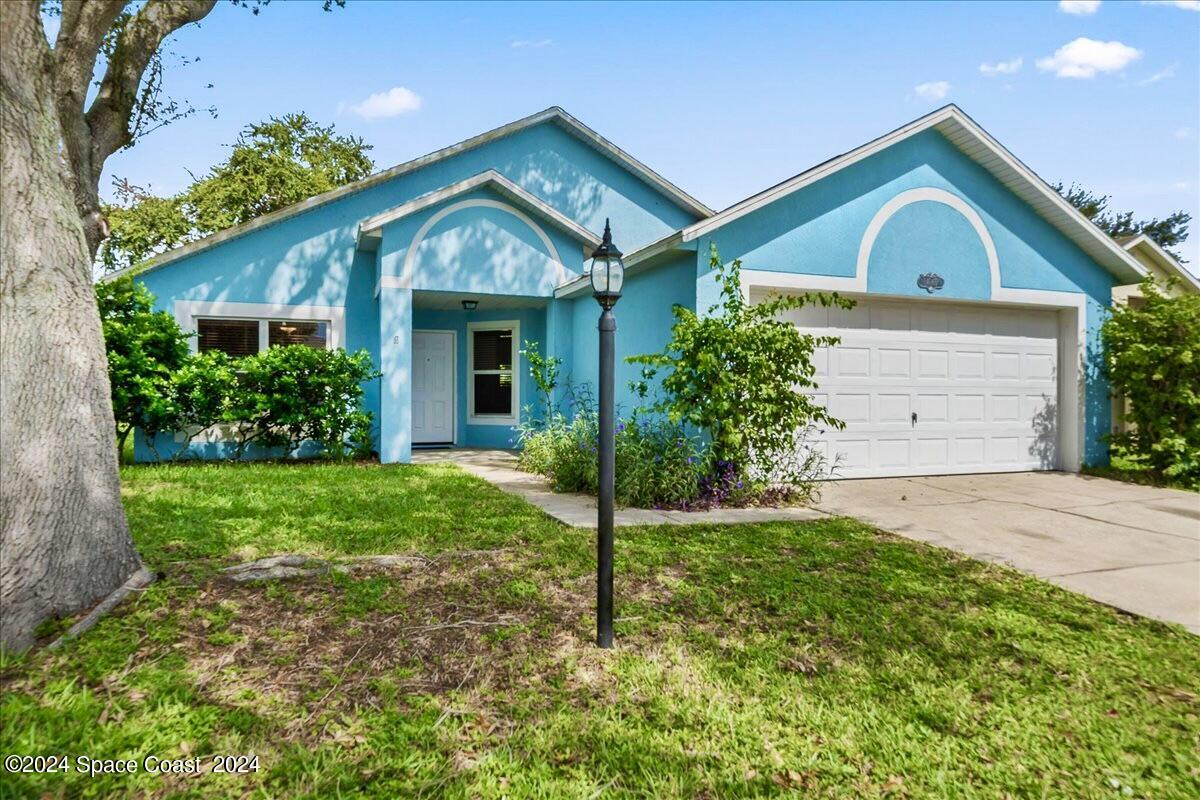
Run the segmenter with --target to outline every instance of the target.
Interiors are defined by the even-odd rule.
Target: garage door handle
[[[912,426],[915,427],[918,420],[918,416],[917,412],[912,412],[911,417]]]

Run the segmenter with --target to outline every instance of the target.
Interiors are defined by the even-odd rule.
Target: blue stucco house
[[[660,349],[668,337],[674,303],[703,311],[716,301],[709,250],[743,261],[743,290],[752,301],[770,292],[840,291],[860,301],[850,312],[804,308],[793,315],[796,326],[840,335],[842,344],[818,355],[819,398],[848,426],[818,442],[849,477],[1079,468],[1081,463],[1104,461],[1112,406],[1096,370],[1097,331],[1115,288],[1140,281],[1146,270],[957,107],[949,105],[716,213],[559,108],[553,108],[159,256],[137,276],[195,337],[194,346],[240,354],[286,342],[369,350],[383,374],[365,390],[382,462],[408,462],[414,448],[429,446],[507,447],[534,389],[520,350],[524,341],[536,341],[576,384],[595,382],[598,315],[584,271],[607,218],[626,257],[627,278],[618,316],[618,403],[630,410],[636,401],[622,392],[636,371],[622,357]],[[200,456],[221,453],[220,431],[211,431],[190,444]],[[135,455],[148,461],[154,452],[139,438]],[[171,452],[171,437],[161,437],[156,452]]]

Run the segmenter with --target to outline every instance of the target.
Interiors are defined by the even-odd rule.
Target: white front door
[[[412,355],[412,444],[452,444],[454,440],[455,397],[454,384],[454,359],[455,335],[453,331],[414,331]]]
[[[999,306],[863,299],[850,311],[809,306],[789,313],[793,322],[807,333],[839,336],[841,344],[815,354],[817,398],[847,427],[825,433],[818,445],[836,463],[834,477],[864,477],[1056,469],[1057,415],[1058,321],[1054,311]]]

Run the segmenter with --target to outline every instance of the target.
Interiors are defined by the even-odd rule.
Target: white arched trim
[[[1058,383],[1059,420],[1059,468],[1078,472],[1083,460],[1085,439],[1084,432],[1086,398],[1085,357],[1087,337],[1087,296],[1081,292],[1001,287],[995,246],[978,214],[959,197],[939,189],[928,187],[904,191],[883,205],[871,221],[861,243],[855,276],[832,276],[780,271],[743,269],[741,273],[742,291],[748,301],[754,289],[780,292],[835,291],[853,295],[867,295],[867,267],[872,246],[884,223],[903,206],[923,200],[946,203],[964,215],[979,234],[986,251],[991,273],[991,298],[974,300],[920,295],[870,295],[875,297],[913,303],[960,303],[986,305],[1004,304],[1017,306],[1051,308],[1059,312],[1059,368]]]
[[[555,284],[560,284],[574,276],[562,263],[558,251],[544,229],[534,220],[521,210],[502,202],[490,199],[476,198],[453,203],[440,209],[426,220],[415,234],[406,252],[400,276],[382,276],[381,285],[386,288],[412,289],[412,279],[415,267],[417,249],[435,225],[449,215],[468,208],[483,207],[496,209],[514,216],[531,229],[542,243],[555,266]]]
[[[885,203],[870,221],[861,241],[856,266],[856,281],[865,292],[870,258],[876,240],[886,223],[905,206],[920,202],[937,202],[952,208],[965,218],[975,231],[985,251],[990,273],[990,291],[992,296],[996,296],[1000,287],[1000,273],[997,252],[993,241],[983,220],[975,209],[959,196],[942,189],[931,187],[922,187],[902,192]]]

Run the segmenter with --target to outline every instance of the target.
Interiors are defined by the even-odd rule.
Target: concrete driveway
[[[826,512],[856,517],[892,532],[989,561],[1006,564],[1126,611],[1183,625],[1200,634],[1200,494],[1135,485],[1066,473],[1014,473],[961,476],[845,480],[825,484],[818,507]]]

